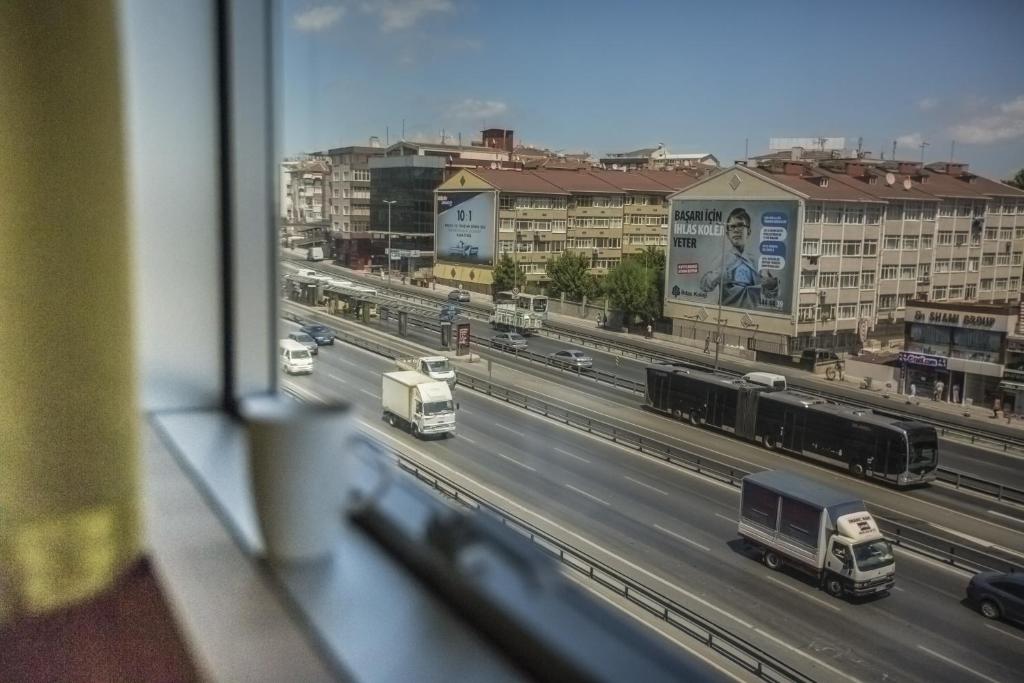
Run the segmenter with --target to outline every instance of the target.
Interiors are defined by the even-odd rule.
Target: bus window
[[[937,443],[935,437],[922,436],[918,436],[912,439],[910,449],[910,457],[908,467],[908,471],[913,474],[925,474],[935,469],[937,462]]]
[[[882,472],[889,475],[897,475],[906,471],[907,465],[907,444],[902,434],[887,433],[879,437],[880,443],[885,445],[884,449],[880,448],[879,456],[885,455],[884,465],[876,464],[876,471]]]

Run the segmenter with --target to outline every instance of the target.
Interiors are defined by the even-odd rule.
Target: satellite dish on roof
[[[893,173],[886,173],[885,178],[886,184],[890,186],[894,184],[896,179]]]
[[[904,179],[903,184],[904,189],[906,190],[910,190],[912,186],[912,181],[908,178],[909,179]]]

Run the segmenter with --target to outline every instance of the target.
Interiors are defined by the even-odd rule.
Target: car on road
[[[318,354],[318,344],[309,334],[299,331],[288,333],[288,339],[295,341],[304,346],[310,353],[314,355]]]
[[[549,362],[554,365],[576,370],[591,369],[593,365],[593,359],[581,350],[575,350],[571,349],[558,351],[548,355]]]
[[[1004,619],[1024,624],[1024,574],[1016,573],[980,572],[972,577],[966,589],[968,601],[977,607],[984,616],[991,619]]]
[[[304,325],[299,330],[311,337],[319,345],[333,345],[335,336],[332,330],[323,325],[314,323]]]
[[[465,290],[451,290],[447,296],[448,300],[452,301],[461,302],[467,302],[471,301],[469,292]]]
[[[527,342],[526,338],[519,334],[514,332],[501,333],[493,337],[491,341],[492,347],[504,350],[515,351],[522,351],[527,349]]]

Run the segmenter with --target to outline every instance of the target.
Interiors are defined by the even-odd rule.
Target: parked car
[[[295,341],[304,346],[311,354],[316,355],[318,354],[318,343],[309,334],[299,331],[288,333],[288,339]]]
[[[593,365],[593,359],[580,350],[563,350],[548,355],[548,359],[554,365],[571,369],[590,369]]]
[[[334,341],[334,332],[322,324],[311,323],[300,327],[301,331],[305,333],[314,339],[318,345],[333,345]]]
[[[519,334],[514,332],[501,333],[493,337],[491,341],[494,348],[512,351],[522,351],[527,349],[527,342],[526,338]]]
[[[967,598],[972,604],[976,605],[984,616],[991,619],[1003,619],[1024,623],[1024,574],[1016,573],[982,572],[972,577],[966,589]]]
[[[468,291],[462,290],[451,290],[448,294],[447,298],[451,301],[462,302],[470,302],[470,295]]]

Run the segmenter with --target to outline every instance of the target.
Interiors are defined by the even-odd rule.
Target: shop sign
[[[909,352],[899,352],[899,361],[903,364],[915,365],[935,368],[946,369],[948,360],[946,357]]]
[[[914,310],[912,320],[918,323],[963,327],[968,327],[990,329],[996,326],[999,319],[995,316],[989,316],[973,314],[963,314],[953,311],[927,311],[918,309]]]

